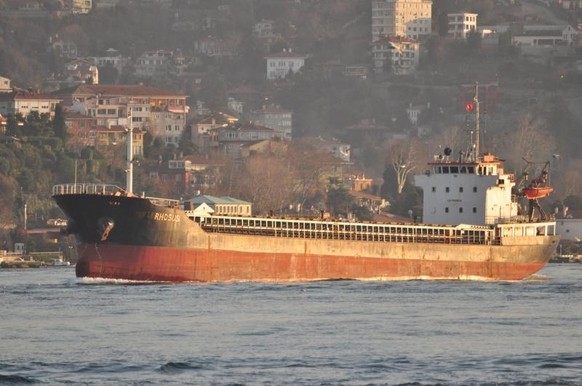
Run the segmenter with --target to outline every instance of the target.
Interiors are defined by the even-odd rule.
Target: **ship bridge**
[[[473,224],[493,224],[501,222],[506,222],[517,216],[517,205],[512,196],[512,189],[515,184],[513,175],[504,172],[504,161],[491,154],[485,154],[477,160],[465,161],[461,160],[455,161],[439,156],[437,161],[428,163],[428,169],[424,174],[415,176],[415,185],[423,189],[423,222],[435,224],[458,224],[462,223]]]

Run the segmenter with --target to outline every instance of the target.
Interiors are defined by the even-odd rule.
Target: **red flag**
[[[474,110],[474,106],[475,107],[473,102],[466,102],[465,105],[466,112],[471,112]]]

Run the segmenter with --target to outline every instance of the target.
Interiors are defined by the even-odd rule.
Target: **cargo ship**
[[[454,158],[449,148],[429,162],[425,173],[415,176],[415,184],[423,190],[423,223],[388,223],[344,221],[320,218],[283,218],[275,216],[236,216],[202,213],[189,207],[185,201],[132,194],[131,161],[128,161],[128,184],[123,190],[116,185],[78,183],[60,184],[53,187],[53,198],[67,217],[65,233],[75,235],[77,242],[76,276],[81,277],[161,282],[227,282],[240,281],[289,282],[345,279],[368,280],[521,280],[539,271],[555,253],[559,238],[556,234],[556,224],[552,219],[523,215],[518,212],[519,192],[515,192],[515,177],[504,170],[504,161],[491,154],[480,154],[478,120],[476,140],[467,151]],[[127,153],[131,155],[131,141]]]

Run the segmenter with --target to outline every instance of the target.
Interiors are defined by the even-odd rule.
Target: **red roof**
[[[34,93],[28,91],[22,90],[13,90],[15,91],[4,93],[0,93],[0,101],[19,100],[47,100],[60,101],[63,99],[48,94],[44,94]]]

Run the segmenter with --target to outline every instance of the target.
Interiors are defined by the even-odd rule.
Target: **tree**
[[[118,70],[111,64],[106,64],[106,65],[100,68],[99,71],[99,83],[102,84],[116,84],[118,79],[120,75]]]
[[[403,191],[409,176],[418,169],[424,152],[422,148],[422,144],[416,139],[411,139],[404,141],[396,141],[388,144],[388,153],[386,161],[387,167],[391,167],[394,171],[396,180],[397,194],[400,195]]]
[[[294,196],[296,201],[304,208],[309,201],[313,204],[317,204],[318,198],[325,190],[325,181],[324,177],[329,167],[334,161],[333,156],[326,152],[319,151],[311,146],[308,139],[302,140],[300,139],[293,142],[289,148],[289,164],[293,166],[295,175]]]
[[[16,199],[17,185],[14,179],[4,176],[0,174],[0,223],[9,224],[14,223],[15,218],[14,214],[14,210]]]
[[[564,206],[568,207],[569,210],[582,210],[582,197],[577,195],[569,195],[563,200]]]
[[[505,147],[501,154],[507,154],[507,160],[516,170],[519,165],[523,165],[523,160],[536,163],[549,160],[555,151],[556,147],[553,137],[545,130],[546,126],[546,121],[540,115],[529,112],[519,116],[517,120],[517,130],[507,133],[508,140],[499,145]]]
[[[67,127],[65,121],[62,105],[60,103],[55,106],[55,113],[52,125],[55,136],[61,139],[65,144],[67,139]]]
[[[20,137],[22,136],[22,131],[21,131],[19,123],[17,119],[14,115],[10,114],[8,114],[7,119],[7,126],[6,133],[11,136]]]
[[[327,209],[333,217],[346,217],[354,205],[354,200],[339,178],[330,177],[327,189]]]
[[[293,193],[294,181],[293,172],[290,168],[287,161],[281,158],[271,156],[260,155],[251,157],[244,162],[239,178],[239,195],[243,198],[253,203],[253,210],[258,213],[268,213],[272,211],[279,211],[287,207],[293,203]]]

